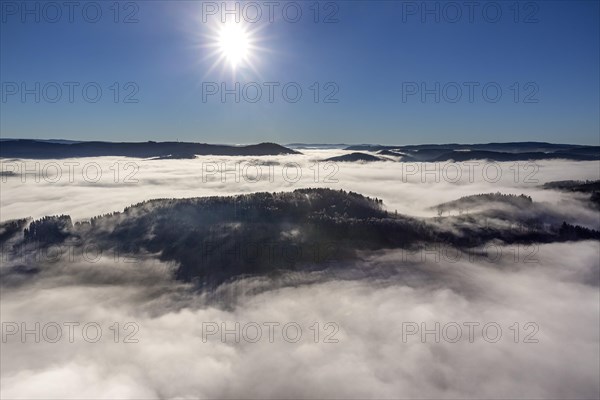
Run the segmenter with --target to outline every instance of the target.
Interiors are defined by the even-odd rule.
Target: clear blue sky
[[[176,140],[227,143],[277,142],[368,143],[400,144],[445,142],[542,141],[600,145],[600,55],[599,1],[481,2],[472,10],[459,1],[459,10],[445,2],[425,1],[432,10],[439,6],[439,23],[434,12],[422,15],[422,2],[386,1],[337,1],[337,10],[321,1],[316,24],[314,2],[297,2],[303,12],[298,23],[292,23],[297,8],[289,6],[284,16],[283,1],[274,10],[274,21],[270,23],[267,4],[257,1],[263,14],[259,22],[245,21],[244,29],[251,30],[256,49],[249,50],[250,58],[234,70],[226,61],[217,64],[211,47],[221,14],[209,15],[206,3],[190,1],[153,1],[121,2],[117,16],[112,2],[97,2],[83,11],[84,2],[74,9],[71,22],[68,8],[57,10],[38,2],[27,3],[33,13],[23,15],[23,3],[2,1],[0,72],[2,84],[1,136],[17,138],[53,138],[121,141]],[[304,94],[296,104],[285,100],[279,85],[270,103],[266,86],[256,104],[242,97],[238,104],[230,94],[223,104],[219,94],[203,98],[203,82],[223,82],[231,88],[236,83],[297,82]],[[82,86],[93,81],[103,90],[97,103],[84,100]],[[421,99],[421,84],[435,91],[436,82],[440,83],[440,101],[435,103],[435,93]],[[22,83],[35,92],[36,81],[40,83],[40,103],[35,102],[35,93],[21,97]],[[337,103],[323,103],[325,95],[338,87]],[[77,82],[71,103],[65,82]],[[138,103],[123,103],[125,95],[136,89],[140,90],[131,97]],[[62,94],[54,104],[57,94],[50,81],[62,86]],[[314,103],[315,83],[319,82],[320,102]],[[502,97],[494,103],[496,86],[502,90]],[[474,82],[472,100],[465,82]],[[114,103],[115,81],[119,87],[119,100]],[[338,23],[322,22],[331,13]],[[103,16],[93,22],[98,4]],[[246,18],[254,18],[254,10],[247,8]],[[128,15],[139,22],[122,23]],[[459,86],[463,96],[453,103]],[[88,87],[88,96],[95,97],[94,87]],[[482,90],[487,83],[487,99]]]

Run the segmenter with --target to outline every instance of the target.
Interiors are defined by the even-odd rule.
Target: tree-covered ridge
[[[400,161],[404,162],[442,162],[449,161],[462,162],[472,160],[509,161],[527,161],[557,159],[578,160],[600,160],[600,146],[571,145],[567,144],[556,144],[541,142],[513,142],[508,143],[466,144],[459,144],[455,143],[438,145],[432,144],[396,146],[368,145],[355,145],[346,147],[346,150],[375,152],[385,150],[404,154]]]
[[[355,249],[377,248],[388,241],[390,247],[397,247],[402,240],[406,245],[423,235],[414,234],[420,225],[415,222],[402,224],[399,218],[386,233],[397,232],[387,238],[380,229],[387,216],[380,199],[366,197],[356,193],[326,189],[300,189],[293,192],[273,193],[258,193],[228,197],[214,197],[183,199],[161,199],[142,202],[127,208],[122,212],[94,218],[88,223],[76,224],[73,233],[84,241],[93,238],[93,242],[106,248],[115,247],[121,253],[147,252],[159,254],[163,261],[174,261],[179,264],[178,277],[187,280],[202,277],[207,281],[217,282],[242,274],[266,273],[273,270],[294,268],[298,264],[321,264],[333,258],[344,259],[351,257]]]
[[[489,193],[465,196],[453,201],[440,204],[435,207],[439,214],[453,210],[457,210],[460,212],[468,212],[469,210],[477,207],[488,206],[492,203],[501,203],[520,208],[528,208],[534,203],[531,197],[523,194],[519,195],[509,194],[503,194],[499,192],[494,193]]]
[[[352,192],[319,188],[317,189],[299,189],[292,192],[271,193],[263,192],[233,196],[215,196],[198,198],[172,199],[165,198],[144,201],[125,208],[123,212],[116,212],[91,218],[89,222],[76,223],[77,229],[88,225],[100,227],[108,222],[116,223],[120,220],[139,220],[150,216],[170,219],[171,223],[181,226],[233,222],[278,220],[278,221],[303,219],[309,216],[326,216],[331,218],[340,217],[360,219],[385,217],[388,212],[384,210],[382,199],[368,197]]]
[[[600,210],[600,180],[590,180],[582,181],[568,180],[566,181],[555,181],[546,183],[542,186],[544,190],[545,189],[549,189],[573,192],[586,193],[590,193],[589,201],[593,204],[596,209]]]
[[[29,223],[29,227],[24,230],[24,238],[25,242],[33,242],[42,241],[49,244],[61,242],[69,236],[72,232],[73,225],[70,216],[66,215],[62,215],[58,216],[47,216]]]
[[[600,180],[587,180],[583,181],[571,180],[566,180],[564,181],[554,181],[545,183],[542,187],[545,189],[551,189],[567,191],[580,192],[589,193],[596,192],[600,191]]]
[[[86,157],[119,156],[145,158],[162,158],[167,159],[192,158],[196,155],[251,156],[291,154],[301,154],[296,151],[274,143],[263,143],[241,146],[215,145],[203,143],[181,142],[156,142],[152,141],[144,142],[78,142],[60,143],[44,141],[18,139],[20,140],[4,140],[0,142],[0,158],[19,158],[42,159]]]
[[[31,219],[27,218],[12,220],[0,223],[0,245],[15,237],[19,233],[24,231],[31,221]]]
[[[457,200],[459,205],[500,201],[516,206],[502,212],[491,210],[454,216],[421,219],[387,213],[381,200],[342,190],[322,189],[300,189],[292,192],[274,193],[257,193],[226,197],[148,200],[128,207],[123,211],[95,217],[89,221],[72,224],[68,216],[46,217],[32,222],[23,234],[25,243],[35,243],[43,246],[64,242],[79,247],[92,246],[99,250],[122,255],[154,255],[160,259],[175,264],[177,278],[206,285],[216,285],[226,280],[246,274],[266,274],[298,268],[325,268],[331,264],[360,257],[361,252],[385,249],[413,249],[437,243],[465,249],[482,245],[491,241],[509,243],[542,243],[571,240],[600,239],[600,232],[572,225],[556,217],[550,220],[542,207],[526,196],[503,195],[498,193],[472,196]],[[527,227],[523,230],[506,228],[514,222]],[[514,210],[521,210],[523,204],[530,204],[530,209],[520,214]]]

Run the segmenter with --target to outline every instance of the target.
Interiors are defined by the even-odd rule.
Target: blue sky
[[[1,137],[126,141],[177,140],[221,143],[294,142],[411,144],[416,143],[539,141],[600,145],[600,42],[600,10],[598,1],[481,2],[469,9],[464,2],[338,1],[336,7],[326,2],[296,2],[283,11],[286,1],[273,6],[273,21],[269,21],[266,2],[256,2],[263,14],[256,23],[249,7],[239,18],[255,48],[249,50],[248,60],[235,68],[213,54],[222,16],[232,23],[234,15],[222,15],[222,2],[158,1],[121,2],[117,14],[113,2],[91,2],[81,2],[71,12],[59,3],[61,15],[43,2],[27,2],[30,12],[23,14],[23,3],[2,1],[0,52],[1,91]],[[238,103],[232,93],[222,101],[220,92],[209,96],[205,90],[212,87],[233,89],[236,81],[240,86]],[[273,102],[269,102],[267,82],[274,82]],[[299,86],[303,95],[296,103],[290,102]],[[262,96],[254,102],[256,86],[261,88]],[[93,103],[97,87],[103,92]],[[294,23],[297,8],[303,15]],[[69,84],[74,89],[69,100]],[[23,98],[23,88],[30,90]]]

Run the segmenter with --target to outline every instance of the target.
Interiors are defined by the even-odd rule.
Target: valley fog
[[[572,204],[574,195],[548,190],[541,190],[540,186],[548,181],[600,179],[600,169],[596,161],[581,162],[558,160],[503,162],[477,161],[426,163],[401,163],[392,161],[365,163],[341,162],[327,162],[327,158],[349,153],[344,150],[302,150],[302,155],[247,157],[229,157],[199,156],[191,160],[151,160],[131,158],[106,157],[54,160],[2,160],[2,171],[14,171],[14,176],[2,176],[2,192],[0,198],[2,209],[1,221],[27,217],[37,218],[48,215],[69,214],[74,220],[87,219],[97,215],[121,210],[129,205],[154,198],[177,198],[230,195],[265,191],[270,192],[289,191],[301,188],[320,187],[349,190],[382,199],[387,210],[418,216],[434,216],[435,212],[428,208],[468,195],[492,192],[530,195],[537,201]]]
[[[452,258],[430,247],[416,253],[393,250],[365,251],[359,258],[322,271],[287,271],[276,276],[238,277],[210,291],[198,291],[193,284],[180,282],[172,277],[177,264],[159,261],[152,255],[134,260],[104,256],[87,261],[64,254],[35,263],[3,254],[1,305],[3,333],[1,360],[3,398],[400,398],[497,398],[501,397],[586,398],[599,396],[599,249],[597,240],[535,245],[533,252],[525,246],[496,243],[493,255],[475,256],[459,251]],[[349,190],[382,199],[387,211],[434,219],[436,205],[479,193],[527,194],[550,211],[597,230],[599,215],[581,194],[542,189],[541,185],[549,181],[599,179],[598,162],[547,161],[532,163],[489,163],[481,161],[461,166],[471,174],[450,182],[442,164],[316,162],[345,151],[312,150],[303,155],[272,157],[201,157],[191,160],[149,160],[102,158],[15,162],[40,163],[40,170],[52,171],[48,163],[74,165],[72,183],[66,174],[42,176],[36,183],[34,174],[2,177],[2,220],[69,213],[75,220],[83,220],[149,199],[231,195],[240,193],[289,191],[304,187],[324,187]],[[102,177],[78,175],[93,162],[103,171]],[[256,166],[273,175],[257,181]],[[246,162],[254,166],[237,170],[235,164]],[[235,172],[220,173],[223,163]]]

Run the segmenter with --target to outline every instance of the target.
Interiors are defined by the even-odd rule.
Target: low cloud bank
[[[190,160],[144,160],[109,157],[59,160],[2,160],[2,171],[15,170],[17,175],[0,177],[2,188],[0,199],[2,221],[30,216],[34,218],[57,214],[70,214],[75,220],[90,218],[99,214],[120,211],[131,204],[154,198],[176,198],[239,194],[263,191],[274,192],[310,187],[326,187],[356,191],[364,195],[381,198],[389,210],[411,215],[434,216],[429,207],[467,195],[490,192],[532,195],[535,201],[546,201],[556,204],[574,199],[572,194],[540,189],[539,185],[550,181],[574,179],[579,180],[600,180],[599,161],[579,162],[555,160],[526,163],[473,161],[468,163],[400,163],[394,162],[350,163],[346,162],[326,163],[321,161],[328,157],[348,153],[342,150],[307,150],[301,155],[253,157],[219,157],[205,156]]]
[[[462,258],[455,263],[428,253],[424,261],[400,263],[401,254],[388,251],[367,255],[363,260],[335,271],[287,274],[275,281],[264,278],[244,279],[224,285],[211,295],[195,293],[189,287],[169,280],[170,266],[147,260],[135,268],[105,260],[92,266],[76,264],[48,266],[28,282],[2,288],[2,322],[26,322],[29,330],[35,324],[78,322],[71,344],[65,327],[61,341],[35,343],[33,333],[23,342],[19,334],[8,335],[2,346],[2,396],[6,398],[525,398],[594,398],[599,396],[599,252],[597,241],[541,245],[533,263],[515,262],[510,248],[504,248],[505,257],[495,262]],[[92,344],[82,336],[81,326],[92,321],[102,327],[102,338]],[[221,327],[235,331],[235,322],[241,323],[239,344],[231,332],[222,340]],[[292,322],[303,330],[297,343],[295,325],[284,338],[282,327]],[[422,328],[435,331],[435,322],[440,323],[438,344],[433,333],[422,336]],[[253,322],[262,327],[262,338],[255,343],[250,342],[255,336]],[[266,323],[277,323],[271,344]],[[115,344],[114,323],[119,322],[120,337]],[[452,343],[456,336],[455,323],[463,329],[460,339]],[[477,323],[470,338],[467,323]],[[116,284],[107,283],[117,275],[122,277]],[[89,329],[88,339],[96,337],[95,329]],[[53,339],[54,331],[49,327],[45,335]],[[496,325],[502,329],[502,336],[497,340]],[[124,343],[125,339],[137,339],[138,343]],[[315,328],[320,336],[315,344]]]
[[[162,264],[152,254],[134,263],[105,256],[92,263],[69,259],[67,255],[50,262],[28,264],[28,259],[2,260],[0,302],[2,325],[0,398],[438,398],[598,398],[600,394],[600,274],[598,241],[538,245],[534,251],[516,246],[499,246],[502,257],[462,255],[456,260],[427,249],[418,255],[389,250],[362,254],[361,260],[323,271],[286,273],[276,278],[246,278],[224,284],[212,292],[201,292],[172,278],[176,265]],[[251,160],[232,157],[204,157],[193,160],[133,161],[140,169],[125,166],[128,161],[110,158],[75,160],[75,177],[87,163],[96,162],[104,173],[96,183],[76,177],[72,183],[64,174],[54,181],[2,177],[0,220],[70,213],[76,220],[122,209],[130,204],[153,198],[173,198],[288,190],[304,187],[329,187],[350,190],[382,199],[388,210],[418,216],[436,216],[435,205],[473,194],[495,192],[530,195],[535,202],[544,202],[552,214],[564,213],[585,226],[598,226],[598,212],[591,209],[582,195],[540,189],[545,181],[599,179],[598,162],[543,161],[528,171],[525,164],[501,163],[489,168],[483,161],[457,183],[392,162],[313,164],[317,160],[344,153],[338,150],[318,151],[283,157],[257,157],[252,160],[276,174],[253,183],[238,174],[222,175],[212,168]],[[303,176],[296,182],[293,168],[285,163],[296,163]],[[412,167],[436,169],[436,164],[420,164]],[[498,180],[490,174],[499,167],[502,175]],[[38,268],[38,273],[27,273],[30,266]],[[262,337],[254,342],[258,325]],[[56,340],[59,325],[63,336]]]

